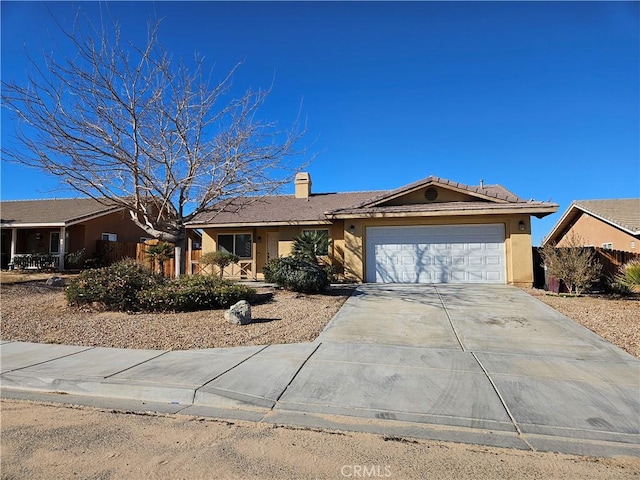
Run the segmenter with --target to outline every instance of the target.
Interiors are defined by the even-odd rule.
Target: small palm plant
[[[326,231],[320,230],[308,230],[303,232],[299,236],[295,237],[292,249],[293,256],[298,259],[305,260],[312,263],[319,264],[318,257],[323,256],[328,254],[329,248],[331,241]]]
[[[164,262],[174,257],[174,245],[166,242],[160,242],[155,245],[149,246],[146,251],[146,257],[153,262],[158,262],[160,272],[164,277]]]
[[[630,292],[640,289],[640,259],[632,259],[623,265],[615,277],[615,281]]]

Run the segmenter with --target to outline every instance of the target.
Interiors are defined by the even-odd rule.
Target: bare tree
[[[589,287],[600,278],[602,266],[596,259],[595,251],[591,248],[583,247],[584,242],[579,235],[572,233],[567,236],[562,248],[550,243],[544,245],[540,251],[542,257],[544,261],[544,265],[551,276],[563,281],[569,290],[569,293],[580,295],[583,290]]]
[[[196,57],[192,68],[168,54],[158,40],[160,21],[150,23],[146,44],[140,47],[122,41],[119,25],[114,21],[112,30],[79,21],[76,15],[73,31],[59,26],[75,49],[74,56],[44,54],[44,66],[32,59],[32,67],[26,85],[2,81],[2,102],[19,120],[14,143],[2,150],[4,158],[48,172],[76,191],[105,203],[119,205],[126,209],[135,223],[153,237],[176,245],[176,273],[180,273],[186,240],[185,223],[200,213],[211,212],[212,217],[222,208],[239,208],[277,190],[289,180],[294,169],[293,160],[302,153],[296,146],[304,133],[296,122],[289,128],[281,130],[275,122],[261,120],[257,115],[270,90],[250,90],[239,97],[231,97],[231,81],[237,66],[213,85],[204,69],[202,58]],[[231,203],[223,201],[230,198],[242,198]]]

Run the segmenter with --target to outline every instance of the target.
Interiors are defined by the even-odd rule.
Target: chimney
[[[311,188],[312,182],[309,173],[305,172],[300,172],[295,175],[295,198],[306,199],[310,198],[311,192]]]

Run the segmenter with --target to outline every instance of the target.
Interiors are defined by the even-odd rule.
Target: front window
[[[117,240],[117,234],[109,233],[102,233],[101,238],[101,240],[105,241],[116,242]]]
[[[222,234],[218,236],[218,250],[224,251],[235,254],[242,259],[248,259],[252,258],[252,234]]]

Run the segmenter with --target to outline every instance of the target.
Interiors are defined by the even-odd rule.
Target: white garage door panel
[[[459,225],[396,227],[367,227],[367,245],[366,249],[367,281],[382,283],[446,283],[450,282],[473,283],[506,283],[504,244],[504,227],[501,223],[489,225]]]

